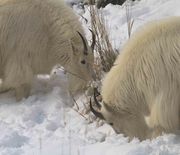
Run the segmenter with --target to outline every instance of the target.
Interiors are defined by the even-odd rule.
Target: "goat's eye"
[[[113,123],[108,123],[112,126],[113,126]]]
[[[86,64],[86,61],[85,60],[81,60],[81,64]]]

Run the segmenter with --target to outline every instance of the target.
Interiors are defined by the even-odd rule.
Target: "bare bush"
[[[103,72],[108,72],[111,68],[118,54],[118,51],[114,50],[111,43],[109,39],[109,35],[107,29],[107,24],[103,15],[96,7],[92,6],[90,6],[91,25],[91,28],[96,38],[95,47],[94,49],[96,53],[96,56],[94,69],[96,73],[97,79],[98,80],[102,79]]]

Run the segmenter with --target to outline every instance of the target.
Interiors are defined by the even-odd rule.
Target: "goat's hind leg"
[[[167,132],[165,133],[171,132],[175,132],[179,129],[180,125],[179,110],[180,107],[179,102],[179,97],[171,97],[169,94],[169,96],[166,94],[162,94],[158,96],[157,96],[151,108],[151,112],[149,116],[145,117],[146,122],[149,127],[154,130],[154,137],[158,136],[159,135],[163,132]]]

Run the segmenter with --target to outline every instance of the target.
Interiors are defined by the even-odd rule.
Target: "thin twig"
[[[78,75],[67,70],[63,68],[60,69],[63,70],[63,71],[68,73],[81,79],[85,81],[86,81],[86,80]]]
[[[84,118],[86,119],[84,120],[88,120],[89,119],[82,114],[82,113],[77,110],[73,108],[72,109],[82,116]]]
[[[131,2],[127,1],[126,4],[126,16],[128,31],[128,37],[130,38],[131,35],[134,22],[134,19],[132,19],[131,8]]]
[[[73,101],[75,104],[77,108],[78,111],[80,109],[77,102],[76,101],[74,97],[71,92],[69,92],[70,96],[73,100]]]

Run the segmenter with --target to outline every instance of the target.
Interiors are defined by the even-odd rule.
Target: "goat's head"
[[[93,53],[95,41],[95,36],[92,32],[92,44],[90,47],[87,42],[87,41],[83,35],[79,32],[77,30],[77,35],[76,40],[72,41],[71,44],[72,49],[71,56],[71,64],[69,67],[68,73],[69,83],[69,88],[72,94],[77,94],[75,93],[80,91],[78,90],[83,90],[85,89],[89,81],[95,79],[95,75],[93,70],[94,58],[94,53]]]
[[[117,134],[118,133],[122,133],[126,136],[130,137],[130,139],[137,137],[141,140],[146,139],[144,138],[149,138],[151,131],[147,126],[144,121],[144,117],[139,113],[136,111],[132,111],[126,107],[121,106],[110,102],[108,104],[104,101],[103,100],[100,104],[96,97],[101,93],[97,93],[97,89],[95,89],[94,94],[94,101],[97,109],[93,108],[92,102],[90,99],[90,108],[94,115],[101,119],[105,120],[108,124],[110,124]]]
[[[116,133],[122,133],[127,134],[125,130],[126,130],[127,124],[130,122],[126,122],[128,119],[125,114],[127,112],[122,111],[116,107],[109,103],[107,105],[107,103],[103,101],[100,104],[96,97],[100,94],[97,90],[96,88],[94,91],[94,101],[96,106],[96,110],[93,108],[91,100],[90,101],[90,108],[94,115],[101,119],[105,120],[108,124],[112,126]]]
[[[114,131],[118,131],[114,128],[115,119],[114,118],[115,114],[110,107],[106,104],[103,103],[105,102],[100,103],[97,99],[97,96],[100,96],[100,94],[97,90],[97,88],[95,88],[94,91],[94,101],[96,108],[96,109],[94,108],[92,104],[92,100],[90,98],[90,109],[96,117],[100,118],[100,119],[104,120],[109,124],[116,130]]]

